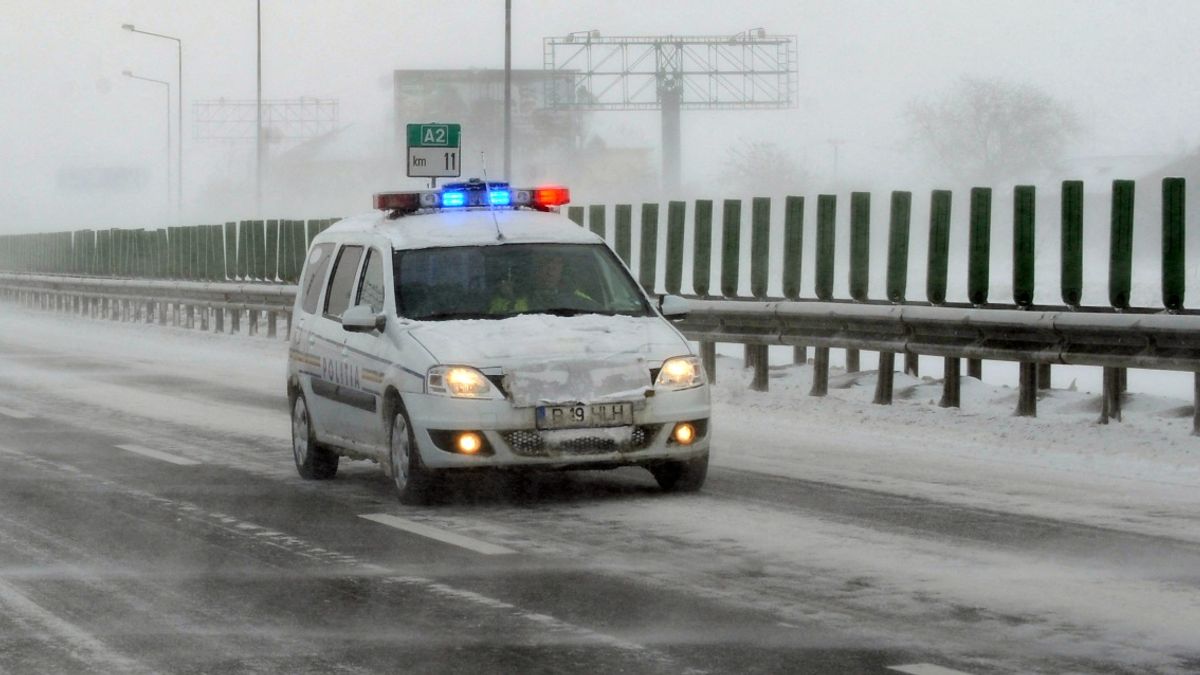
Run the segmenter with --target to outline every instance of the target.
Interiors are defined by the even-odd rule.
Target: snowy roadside
[[[720,357],[714,393],[714,462],[716,466],[856,487],[1200,542],[1200,438],[1190,437],[1191,403],[1185,400],[1142,393],[1131,394],[1123,422],[1098,426],[1098,395],[1061,389],[1046,391],[1036,419],[1012,417],[1017,391],[1007,386],[964,379],[961,410],[939,408],[940,382],[895,374],[896,402],[891,406],[872,405],[874,374],[844,375],[835,370],[828,398],[810,398],[811,367],[773,367],[769,393],[748,391],[749,374],[736,358]],[[0,349],[20,358],[59,361],[58,372],[28,368],[19,376],[72,378],[72,358],[107,360],[129,373],[190,378],[274,400],[282,396],[286,342],[51,315],[7,306],[0,307]],[[192,424],[219,416],[222,424],[247,425],[257,434],[286,438],[288,421],[282,411],[277,419],[239,415],[232,404],[191,401],[184,390],[174,397],[130,395],[129,386],[107,386],[96,377],[93,384],[67,392],[63,396],[103,401],[106,406]]]

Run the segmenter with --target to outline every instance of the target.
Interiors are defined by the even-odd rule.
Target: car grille
[[[580,436],[567,439],[551,444],[542,432],[531,429],[516,430],[502,433],[502,437],[516,455],[528,457],[548,457],[566,455],[577,455],[600,454],[623,450],[638,450],[649,446],[662,426],[661,424],[638,425],[632,429],[629,443],[624,443],[607,436]]]

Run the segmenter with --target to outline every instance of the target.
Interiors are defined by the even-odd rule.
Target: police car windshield
[[[394,258],[397,302],[399,315],[416,320],[496,319],[525,314],[546,314],[560,316],[588,314],[644,316],[651,312],[637,284],[619,263],[610,249],[601,244],[569,244],[537,243],[450,247],[397,251]]]

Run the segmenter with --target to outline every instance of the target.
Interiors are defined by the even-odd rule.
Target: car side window
[[[370,249],[367,253],[367,259],[359,286],[357,297],[355,305],[365,304],[370,306],[373,313],[378,314],[384,311],[385,289],[383,262],[383,258],[376,249]]]
[[[327,318],[340,321],[343,314],[349,305],[352,290],[363,252],[363,246],[343,246],[338,256],[330,281],[326,297],[324,313]]]
[[[302,309],[305,313],[312,314],[316,312],[320,293],[332,256],[334,244],[330,243],[324,243],[313,247],[309,254],[304,278],[301,284],[301,288],[303,292]]]

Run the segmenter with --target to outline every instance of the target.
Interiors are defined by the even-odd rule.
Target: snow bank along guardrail
[[[688,338],[699,341],[707,372],[715,378],[715,345],[720,342],[746,344],[747,364],[755,368],[751,388],[767,390],[768,346],[790,345],[799,349],[815,348],[812,395],[827,394],[830,348],[878,351],[881,357],[874,402],[891,404],[895,354],[945,357],[942,406],[959,406],[960,359],[1009,361],[1021,364],[1017,415],[1035,416],[1040,367],[1053,364],[1095,366],[1105,368],[1102,420],[1120,416],[1121,375],[1127,367],[1196,372],[1194,433],[1200,434],[1200,315],[1130,314],[857,304],[836,302],[717,300],[691,299],[691,313],[677,324]],[[296,285],[149,281],[0,273],[0,294],[29,306],[116,320],[153,322],[224,332],[228,314],[230,332],[240,332],[241,317],[246,316],[246,333],[258,334],[260,321],[265,321],[267,336],[276,337],[278,319],[284,318],[289,333]]]

